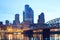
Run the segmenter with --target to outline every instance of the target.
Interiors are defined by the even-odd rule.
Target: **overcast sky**
[[[44,11],[45,17],[45,22],[46,22],[53,19],[60,17],[60,0],[0,0],[0,21],[5,22],[5,20],[9,20],[12,24],[14,19],[15,14],[20,14],[20,22],[22,22],[23,17],[23,13],[24,7],[26,4],[30,5],[30,6],[34,11],[34,22],[37,23],[38,15],[40,15],[42,11],[43,13]]]

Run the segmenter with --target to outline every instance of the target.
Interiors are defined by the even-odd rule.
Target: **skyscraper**
[[[44,24],[45,22],[44,13],[42,12],[38,17],[38,24]]]
[[[9,21],[7,19],[5,22],[5,25],[9,26],[7,25],[9,25]]]
[[[25,5],[25,10],[23,12],[23,22],[29,22],[30,24],[34,23],[34,13],[31,7],[28,6],[30,5]]]
[[[13,25],[19,25],[20,23],[19,18],[19,14],[15,14],[15,20],[13,21]]]

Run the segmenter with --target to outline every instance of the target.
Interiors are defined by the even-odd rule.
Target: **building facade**
[[[13,21],[13,25],[16,26],[20,24],[19,18],[19,14],[15,14],[15,20]]]
[[[7,19],[5,22],[5,25],[9,26],[7,25],[9,25],[9,21]]]
[[[38,24],[44,24],[45,22],[44,13],[42,12],[38,17]]]
[[[30,24],[34,23],[34,13],[31,7],[28,6],[30,5],[25,5],[25,10],[23,12],[23,22],[29,22]]]

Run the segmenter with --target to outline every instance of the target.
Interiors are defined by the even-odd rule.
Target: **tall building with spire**
[[[23,12],[23,22],[29,22],[30,24],[34,23],[34,13],[31,7],[28,6],[30,5],[25,5],[25,10]]]

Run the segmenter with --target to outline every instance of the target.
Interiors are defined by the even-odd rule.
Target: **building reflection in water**
[[[2,33],[0,33],[1,35],[0,36],[0,40],[3,40],[1,39],[6,40],[43,40],[43,38],[42,34],[33,34],[33,36],[29,38],[28,36],[24,36],[24,34],[19,33],[9,34],[5,34],[5,35]],[[50,40],[60,40],[60,34],[50,34]]]
[[[19,33],[15,33],[13,34],[4,34],[6,35],[2,34],[0,36],[0,40],[3,40],[1,39],[6,40],[42,40],[42,35],[40,34],[36,35],[38,34],[33,34],[33,35],[30,39],[28,36],[24,36],[24,34]]]
[[[33,34],[33,40],[42,40],[43,36],[42,38],[42,34]]]
[[[60,34],[51,34],[50,36],[50,40],[60,40]]]
[[[37,33],[35,33],[30,37],[23,34],[19,32],[11,33],[6,33],[2,30],[4,32],[0,32],[0,40],[43,40],[43,38],[42,33],[38,33],[39,32],[42,32],[42,30],[35,30],[32,32],[37,32]],[[60,34],[50,34],[50,40],[60,40]],[[60,30],[58,29],[53,29],[55,30],[52,29],[49,31],[54,32]]]
[[[7,34],[6,36],[8,40],[24,40],[23,35],[24,34],[16,33],[18,34],[15,33],[13,34]]]
[[[4,33],[6,34],[1,33],[0,38],[0,40],[24,40],[23,34],[17,33],[12,34],[8,34]]]

